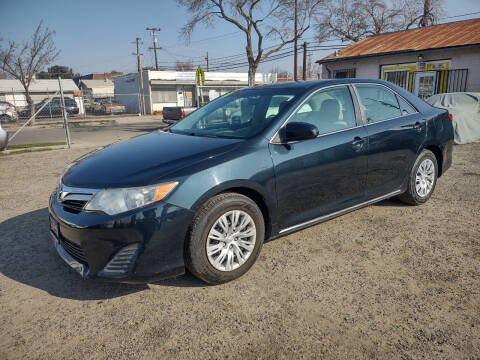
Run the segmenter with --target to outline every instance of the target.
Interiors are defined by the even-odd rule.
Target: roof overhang
[[[436,48],[420,50],[416,50],[410,49],[391,52],[379,53],[363,55],[346,57],[330,58],[326,58],[316,61],[316,63],[321,64],[335,63],[342,62],[348,62],[352,61],[361,60],[374,57],[383,57],[399,55],[412,54],[427,53],[441,51],[459,49],[480,47],[480,44],[475,44],[471,45],[465,45],[450,47]]]
[[[195,81],[184,81],[166,80],[150,80],[150,84],[153,85],[168,85],[172,86],[179,85],[194,85],[195,83]]]
[[[191,86],[196,84],[196,80],[189,80],[191,81],[186,80],[182,81],[164,80],[155,80],[153,79],[149,81],[151,85],[167,85],[171,86],[182,85],[189,85]],[[208,80],[204,82],[205,86],[220,86],[225,85],[232,86],[244,86],[248,85],[248,82],[231,80],[233,81],[223,80],[218,80],[220,81],[212,80]]]

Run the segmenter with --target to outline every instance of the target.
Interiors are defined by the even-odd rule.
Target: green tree
[[[39,72],[36,76],[40,79],[55,79],[59,77],[57,76],[61,76],[63,80],[64,79],[71,79],[75,77],[80,75],[78,73],[74,73],[72,68],[65,66],[58,65],[54,65],[54,66],[49,67],[47,71],[45,72],[46,71]]]

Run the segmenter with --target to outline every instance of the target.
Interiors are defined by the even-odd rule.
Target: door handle
[[[352,146],[355,151],[360,151],[363,147],[365,143],[365,140],[357,136],[358,137],[355,137],[352,143]]]
[[[413,128],[415,131],[420,132],[423,130],[423,124],[418,121],[414,124]]]

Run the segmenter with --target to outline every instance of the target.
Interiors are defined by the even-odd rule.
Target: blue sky
[[[51,0],[47,1],[29,0],[6,1],[2,5],[2,20],[0,24],[0,38],[21,40],[29,37],[40,20],[51,29],[56,31],[55,42],[61,53],[56,63],[73,67],[74,71],[82,73],[101,72],[115,70],[131,72],[136,70],[136,58],[132,54],[135,50],[134,40],[137,36],[143,39],[142,49],[144,66],[154,65],[153,51],[148,50],[152,40],[150,32],[146,31],[145,27],[158,27],[162,29],[158,37],[158,45],[166,49],[158,51],[159,61],[172,63],[176,60],[185,60],[192,59],[196,62],[203,58],[208,50],[210,59],[236,54],[244,53],[244,39],[235,26],[219,20],[213,28],[199,27],[188,46],[183,39],[179,39],[179,30],[189,16],[184,9],[178,6],[174,0],[139,0],[135,1],[119,0],[97,0],[69,1]],[[446,16],[452,16],[480,11],[480,0],[444,0]],[[292,57],[261,65],[259,71],[269,71],[275,66],[292,71]],[[314,60],[326,55],[331,51],[319,51],[314,54]],[[451,19],[458,20],[480,16],[476,15],[467,17]],[[313,36],[311,32],[306,34],[307,40]],[[232,71],[246,71],[245,67]]]

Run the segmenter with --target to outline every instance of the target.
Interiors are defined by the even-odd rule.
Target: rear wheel
[[[438,173],[438,164],[435,156],[431,151],[424,149],[418,157],[412,169],[409,179],[407,191],[398,197],[403,202],[413,205],[419,205],[425,203],[430,197],[435,189]]]
[[[252,266],[259,254],[264,240],[265,227],[262,213],[254,201],[247,197],[236,193],[224,193],[216,196],[207,201],[197,213],[193,221],[190,238],[186,248],[186,265],[192,274],[210,284],[218,284],[233,280],[244,274]]]

